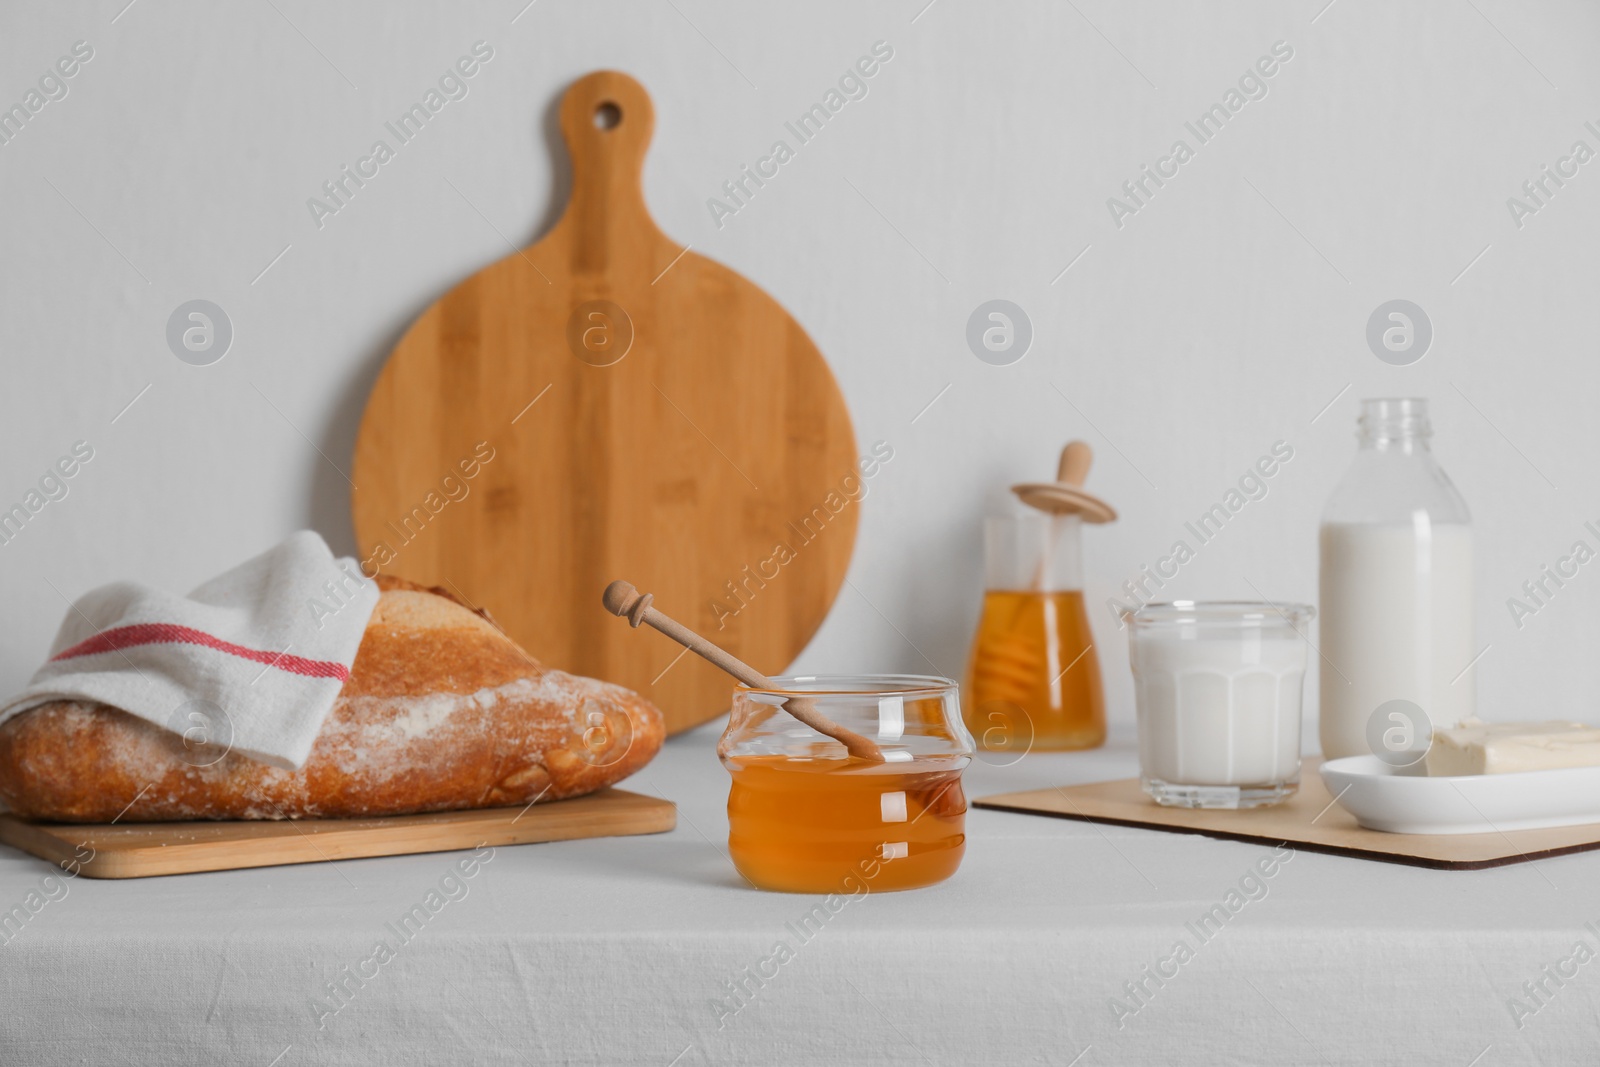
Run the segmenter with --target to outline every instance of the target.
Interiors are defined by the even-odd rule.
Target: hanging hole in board
[[[615,128],[620,122],[622,118],[621,109],[614,103],[608,101],[600,104],[596,107],[593,118],[594,124],[598,129],[607,130]]]

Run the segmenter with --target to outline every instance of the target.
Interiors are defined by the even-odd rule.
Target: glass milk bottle
[[[1061,453],[1057,482],[1027,483],[1011,487],[1028,511],[989,519],[985,523],[986,591],[965,680],[963,706],[966,723],[981,749],[1022,753],[1032,750],[1071,750],[1093,748],[1104,743],[1106,728],[1101,677],[1083,594],[1080,542],[1082,523],[1103,523],[1116,518],[1113,508],[1081,489],[1093,456],[1088,444],[1075,440]]]
[[[1356,458],[1325,506],[1320,535],[1320,742],[1325,759],[1425,748],[1432,728],[1453,726],[1475,712],[1475,680],[1468,668],[1477,651],[1474,640],[1473,546],[1468,507],[1431,453],[1427,401],[1420,399],[1369,399],[1362,402]]]

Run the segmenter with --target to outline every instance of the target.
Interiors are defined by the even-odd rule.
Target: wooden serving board
[[[677,811],[670,801],[610,788],[583,797],[537,805],[365,819],[258,821],[216,821],[106,825],[39,823],[0,813],[0,841],[44,859],[91,878],[116,879],[388,856],[572,839],[656,833],[674,829]]]
[[[1559,828],[1462,835],[1418,835],[1394,834],[1365,829],[1347,811],[1335,804],[1317,771],[1320,759],[1304,760],[1299,793],[1280,805],[1243,811],[1162,807],[1145,795],[1137,778],[990,796],[973,801],[976,807],[1207,836],[1231,840],[1269,844],[1286,843],[1305,850],[1439,869],[1465,870],[1495,867],[1600,848],[1600,824]]]
[[[546,237],[462,281],[421,315],[394,349],[372,391],[355,446],[353,512],[361,556],[375,570],[450,589],[488,610],[532,655],[560,669],[607,679],[644,694],[663,708],[669,733],[684,730],[728,709],[732,687],[727,677],[658,635],[634,634],[603,612],[599,599],[608,582],[621,577],[654,594],[660,606],[767,674],[785,669],[817,630],[844,580],[857,528],[860,462],[849,415],[832,373],[803,328],[758,286],[662,234],[646,210],[640,175],[653,124],[652,102],[640,84],[620,73],[599,71],[576,82],[564,96],[559,119],[573,162],[573,191],[564,215]],[[463,226],[482,223],[462,204]]]

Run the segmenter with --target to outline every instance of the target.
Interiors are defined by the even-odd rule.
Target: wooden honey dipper
[[[633,628],[647,624],[697,654],[751,689],[782,691],[774,682],[714,643],[654,608],[651,594],[640,594],[632,584],[619,579],[607,585],[601,601],[610,613],[627,619]],[[785,701],[784,707],[793,717],[819,733],[839,741],[852,756],[874,762],[886,762],[880,747],[872,740],[831,721],[818,710],[814,700],[794,695]]]

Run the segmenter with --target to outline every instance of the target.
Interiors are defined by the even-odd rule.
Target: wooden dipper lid
[[[1057,481],[1048,483],[1023,483],[1011,486],[1012,490],[1024,504],[1055,515],[1077,514],[1085,522],[1099,524],[1115,520],[1117,515],[1112,506],[1081,489],[1093,460],[1093,450],[1087,442],[1075,439],[1066,445],[1060,455]]]

